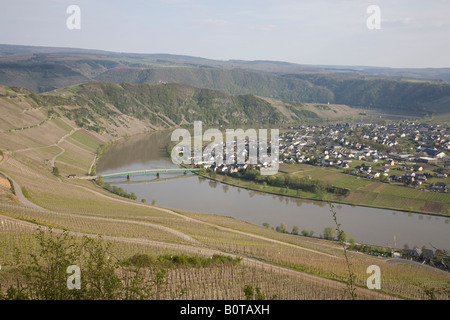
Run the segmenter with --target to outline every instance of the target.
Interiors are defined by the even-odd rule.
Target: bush
[[[210,257],[196,256],[188,256],[183,254],[173,255],[168,254],[159,256],[155,259],[147,255],[143,254],[138,254],[122,262],[123,265],[143,267],[150,267],[169,268],[181,266],[194,267],[207,267],[219,265],[234,265],[240,263],[241,258],[233,258],[228,256],[220,255],[214,255]]]
[[[154,296],[153,290],[156,281],[161,282],[161,276],[165,274],[160,272],[160,278],[146,280],[141,273],[140,268],[123,270],[124,276],[119,277],[117,272],[121,266],[110,252],[110,243],[106,243],[99,239],[83,237],[82,244],[66,232],[55,234],[51,230],[47,233],[39,229],[36,235],[36,240],[39,245],[37,253],[23,259],[20,252],[16,249],[16,264],[19,270],[19,275],[17,281],[17,286],[10,286],[5,295],[0,294],[0,299],[43,300],[107,300],[130,299],[147,299]],[[79,287],[71,288],[69,286],[71,276],[69,267],[76,267],[80,272]],[[32,261],[26,264],[22,261]]]
[[[326,227],[324,230],[323,235],[325,239],[329,240],[333,240],[334,238],[334,236],[337,231],[336,229],[330,227]]]
[[[59,168],[57,167],[53,167],[52,172],[55,176],[59,177],[60,175]]]

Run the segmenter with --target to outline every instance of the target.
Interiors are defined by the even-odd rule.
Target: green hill
[[[185,56],[163,55],[123,54],[90,50],[0,45],[0,85],[23,87],[39,93],[88,82],[96,81],[120,84],[125,82],[135,84],[178,83],[194,87],[223,91],[231,95],[250,95],[293,102],[343,104],[348,106],[386,110],[393,113],[415,115],[419,116],[446,113],[450,108],[450,83],[440,80],[430,80],[426,78],[434,75],[447,79],[448,69],[429,70],[425,69],[409,70],[356,67],[339,68],[307,66],[273,61],[219,61]],[[218,115],[211,115],[209,120],[218,122]],[[401,78],[409,74],[417,78]],[[181,119],[173,118],[177,122]]]
[[[248,125],[257,123],[274,124],[279,124],[287,120],[279,111],[266,101],[253,95],[232,95],[216,90],[202,89],[180,84],[141,85],[92,82],[40,94],[17,88],[12,89],[24,92],[25,96],[33,100],[38,106],[55,107],[68,118],[75,120],[78,126],[90,129],[101,128],[101,120],[114,121],[115,116],[124,115],[131,116],[143,121],[149,121],[152,125],[162,127],[182,125],[196,121],[202,121],[207,125]]]
[[[271,98],[291,101],[314,102],[326,103],[333,101],[334,97],[333,92],[322,86],[315,86],[306,80],[269,73],[251,71],[240,69],[232,69],[180,67],[152,67],[148,68],[117,68],[111,69],[96,77],[96,80],[107,82],[120,83],[124,81],[139,84],[146,83],[173,82],[191,85],[202,88],[206,88],[224,91],[231,94],[251,94]]]

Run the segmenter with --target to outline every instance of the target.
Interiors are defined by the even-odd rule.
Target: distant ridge
[[[223,91],[233,95],[252,94],[258,96],[294,102],[343,104],[356,107],[404,112],[418,115],[437,114],[450,111],[450,79],[450,68],[432,69],[402,69],[356,66],[311,66],[279,61],[260,60],[254,61],[235,60],[221,61],[183,55],[120,53],[88,49],[40,47],[0,44],[0,85],[23,87],[38,92],[45,92],[73,85],[96,81],[113,83],[154,84],[167,82],[191,85],[196,87]]]

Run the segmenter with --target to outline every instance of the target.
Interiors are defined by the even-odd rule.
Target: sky
[[[356,0],[152,0],[13,0],[0,0],[0,44],[11,44],[80,48],[132,53],[163,53],[187,55],[220,60],[272,60],[314,65],[327,65],[372,66],[402,68],[450,67],[450,0],[380,0],[376,1]],[[80,7],[80,29],[69,29],[66,22],[73,13],[66,10],[71,4]],[[379,29],[368,28],[368,19],[372,27],[377,17],[374,11],[366,11],[372,4],[379,8]]]

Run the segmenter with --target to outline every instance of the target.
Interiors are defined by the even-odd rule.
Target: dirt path
[[[96,162],[97,158],[97,153],[94,157],[94,158],[91,164],[88,172],[90,176],[92,174],[92,170]]]
[[[68,137],[69,137],[74,133],[79,130],[81,129],[77,128],[72,130],[69,133],[60,138],[60,140],[53,146],[56,146],[62,150],[59,154],[56,155],[52,158],[51,163],[52,167],[56,166],[55,165],[55,162],[58,157],[65,153],[65,149],[58,145],[61,143]]]

